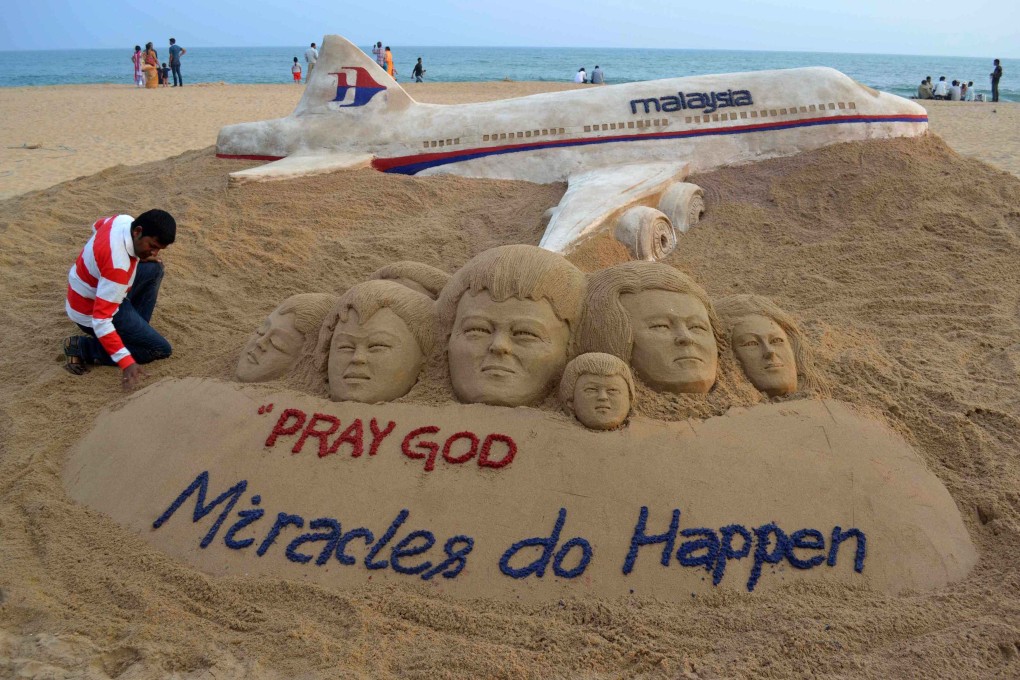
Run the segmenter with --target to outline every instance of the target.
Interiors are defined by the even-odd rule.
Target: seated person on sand
[[[653,262],[635,261],[617,265],[590,275],[585,309],[578,335],[580,351],[610,353],[628,362],[638,378],[655,390],[661,392],[704,394],[709,392],[716,381],[721,340],[718,322],[706,292],[686,275],[669,265]]]
[[[434,300],[438,299],[439,294],[451,277],[448,273],[426,264],[412,261],[401,261],[381,267],[369,276],[369,280],[391,280],[430,297]]]
[[[83,375],[91,364],[119,367],[122,371],[122,386],[126,391],[137,387],[144,375],[139,365],[171,356],[171,344],[150,325],[165,270],[158,253],[175,242],[176,223],[173,217],[163,210],[153,209],[143,213],[136,219],[126,214],[102,218],[92,225],[92,235],[69,270],[65,309],[68,316],[86,335],[70,336],[64,340],[65,369],[75,375]]]
[[[263,382],[282,377],[293,367],[306,347],[310,352],[318,338],[318,332],[324,318],[337,300],[336,296],[314,293],[292,295],[273,310],[258,329],[250,336],[239,357],[235,373],[240,382]]]
[[[726,297],[717,301],[716,309],[735,355],[746,376],[757,389],[771,397],[784,396],[805,388],[809,382],[810,367],[801,332],[795,321],[769,299],[755,295],[740,294]]]
[[[572,346],[572,337],[582,306],[586,283],[584,274],[561,255],[531,245],[506,245],[485,251],[474,257],[455,273],[438,299],[440,339],[447,342],[447,358],[453,391],[461,402],[509,406],[533,405],[541,402],[557,385]]]
[[[629,367],[619,358],[609,354],[592,352],[580,355],[566,365],[560,385],[560,399],[564,410],[587,428],[597,430],[613,430],[623,425],[629,417],[635,397],[634,385]]]
[[[435,302],[426,296],[392,281],[372,280],[355,285],[342,296],[323,324],[319,335],[318,366],[326,368],[330,398],[336,401],[356,401],[366,403],[388,402],[406,395],[416,383],[427,358],[433,350],[435,337]]]

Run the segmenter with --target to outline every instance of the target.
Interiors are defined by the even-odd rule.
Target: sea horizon
[[[974,92],[990,94],[989,78],[993,57],[973,57],[837,52],[671,48],[492,46],[392,46],[399,82],[407,82],[416,57],[421,56],[426,68],[426,82],[487,82],[504,80],[550,82],[570,82],[580,66],[590,71],[598,63],[606,75],[608,84],[653,80],[685,76],[815,66],[831,66],[868,86],[903,96],[913,96],[921,79],[927,76],[974,81]],[[0,87],[11,87],[132,82],[131,47],[117,48],[0,51]],[[291,82],[290,66],[295,55],[304,69],[303,46],[225,47],[184,47],[188,50],[181,63],[185,83],[273,84]],[[1002,59],[1005,75],[999,87],[1002,101],[1020,101],[1020,91],[1012,74],[1020,72],[1020,59]],[[166,45],[156,45],[161,63],[167,59]],[[358,46],[370,56],[370,46]]]

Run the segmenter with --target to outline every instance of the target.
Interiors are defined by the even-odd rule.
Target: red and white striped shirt
[[[136,362],[124,345],[111,320],[134,282],[138,259],[135,253],[131,231],[131,224],[135,218],[128,215],[100,218],[93,226],[93,236],[86,244],[69,272],[66,311],[72,321],[92,328],[103,347],[120,368],[124,369]]]

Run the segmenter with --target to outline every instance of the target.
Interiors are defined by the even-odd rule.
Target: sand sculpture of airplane
[[[368,166],[384,172],[425,175],[443,173],[480,178],[515,179],[543,183],[566,181],[569,186],[559,205],[550,210],[541,247],[567,253],[580,240],[609,225],[638,259],[659,259],[674,250],[677,235],[698,220],[704,207],[700,188],[684,182],[690,172],[797,153],[844,141],[921,135],[928,129],[926,109],[901,97],[873,90],[830,68],[807,68],[687,77],[590,88],[479,103],[440,105],[417,103],[362,50],[338,35],[324,37],[320,58],[296,110],[285,118],[222,127],[217,142],[217,157],[274,161],[266,165],[231,174],[231,182],[270,180]]]

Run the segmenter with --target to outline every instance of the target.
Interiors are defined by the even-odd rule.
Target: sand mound
[[[1020,493],[1020,180],[950,152],[937,138],[853,144],[692,178],[707,190],[707,220],[684,237],[672,262],[695,277],[714,297],[736,292],[765,294],[800,318],[832,395],[898,431],[949,489],[981,557],[970,577],[932,593],[889,595],[865,588],[821,583],[782,587],[747,595],[719,592],[672,604],[636,597],[617,600],[569,598],[553,603],[462,602],[414,587],[372,584],[343,591],[274,578],[209,577],[158,552],[127,530],[66,496],[59,476],[71,450],[103,408],[120,400],[115,372],[98,370],[75,380],[54,361],[59,339],[72,331],[62,311],[65,274],[97,216],[159,205],[175,213],[181,226],[178,242],[167,253],[168,274],[154,322],[174,343],[175,356],[150,368],[150,378],[192,376],[229,380],[240,345],[270,309],[294,292],[339,292],[387,262],[413,258],[451,271],[481,249],[508,242],[538,243],[540,215],[558,201],[564,186],[389,176],[361,171],[226,191],[226,174],[245,165],[217,160],[206,150],[139,167],[120,167],[0,203],[0,316],[0,378],[5,386],[0,416],[0,627],[0,665],[6,673],[89,669],[95,675],[164,676],[170,673],[262,676],[316,674],[539,676],[605,673],[706,677],[744,675],[923,676],[983,677],[1016,675],[1020,632]],[[587,271],[622,259],[616,245],[596,238],[572,259]],[[147,422],[124,422],[145,447]],[[439,389],[414,396],[422,404],[440,400]]]
[[[295,393],[194,378],[162,381],[101,416],[70,459],[63,475],[72,497],[107,514],[165,552],[218,577],[240,573],[311,581],[345,590],[376,581],[430,586],[430,592],[464,598],[548,601],[563,597],[635,595],[679,602],[720,589],[749,593],[792,583],[839,583],[881,591],[930,590],[964,577],[977,559],[956,507],[940,482],[894,432],[834,401],[804,400],[739,409],[711,420],[663,423],[635,417],[623,431],[591,432],[562,415],[532,409],[452,404],[446,406],[337,404]],[[142,449],[121,423],[146,420],[154,410],[167,414],[148,425],[150,444]]]

